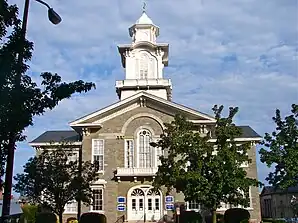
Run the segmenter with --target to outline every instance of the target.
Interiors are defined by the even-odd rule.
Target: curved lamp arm
[[[34,0],[44,5],[48,8],[48,17],[51,22],[55,25],[59,24],[62,20],[58,13],[55,12],[53,8],[52,8],[45,2],[41,0]]]

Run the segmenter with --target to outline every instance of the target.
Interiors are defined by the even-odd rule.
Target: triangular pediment
[[[75,127],[88,125],[90,126],[95,125],[99,125],[104,122],[110,119],[120,115],[124,113],[142,106],[150,108],[175,117],[176,114],[180,114],[184,115],[188,119],[196,122],[205,123],[215,123],[215,119],[211,116],[198,111],[176,103],[164,99],[145,92],[141,92],[123,100],[119,101],[104,108],[87,115],[76,120],[70,123],[70,126]]]

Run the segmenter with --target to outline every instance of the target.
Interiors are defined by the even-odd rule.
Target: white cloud
[[[165,76],[172,79],[174,86],[173,93],[176,101],[209,113],[213,104],[219,104],[239,106],[240,112],[237,118],[238,123],[252,125],[262,136],[265,131],[271,131],[273,127],[271,119],[276,108],[288,111],[291,104],[298,101],[298,77],[297,56],[298,46],[297,1],[293,0],[284,1],[274,0],[269,1],[245,0],[240,1],[232,0],[218,1],[214,0],[156,1],[148,1],[148,14],[161,29],[159,41],[170,43],[170,59],[169,66],[165,71]],[[47,11],[36,2],[31,1],[28,29],[28,36],[36,45],[30,73],[36,80],[41,71],[50,71],[57,72],[67,80],[83,79],[96,82],[98,88],[86,94],[78,95],[61,103],[57,108],[35,119],[35,125],[27,130],[29,141],[46,130],[63,129],[68,128],[67,123],[87,113],[109,104],[117,100],[114,85],[115,79],[122,79],[124,75],[116,45],[122,43],[129,43],[128,28],[140,17],[142,2],[137,0],[115,1],[95,1],[47,0],[61,15],[64,21],[56,27],[47,22]],[[21,171],[21,167],[34,150],[18,149],[16,160],[16,172]],[[262,181],[267,172],[263,165],[259,165],[259,176]],[[16,3],[22,8],[23,0],[10,0],[9,3]]]

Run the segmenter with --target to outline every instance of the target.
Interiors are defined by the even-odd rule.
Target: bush
[[[83,213],[81,217],[79,222],[82,223],[106,223],[106,216],[102,214],[96,213]]]
[[[22,208],[23,213],[20,219],[20,222],[23,223],[25,222],[25,219],[27,223],[35,223],[36,221],[36,214],[38,210],[38,207],[35,205],[24,204]]]
[[[71,217],[67,219],[67,223],[78,223],[78,221],[75,217]]]
[[[250,214],[246,209],[238,208],[232,208],[225,211],[224,218],[224,222],[227,223],[239,223],[244,220],[249,220],[250,218]]]
[[[199,212],[191,211],[183,211],[179,216],[179,222],[188,223],[202,223],[202,217],[200,213]],[[177,220],[178,216],[176,216],[176,222],[178,222]]]
[[[36,223],[55,223],[57,222],[57,218],[55,214],[51,213],[44,212],[42,213],[37,213],[36,218]]]
[[[219,213],[216,214],[217,218],[217,223],[223,223],[224,221],[224,215]],[[213,223],[212,215],[209,215],[205,216],[205,222],[208,223]]]

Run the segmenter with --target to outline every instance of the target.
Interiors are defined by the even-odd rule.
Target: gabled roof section
[[[32,141],[31,140],[30,145],[36,145],[48,143],[57,143],[65,141],[74,142],[80,142],[80,138],[79,133],[73,130],[66,130],[62,131],[47,131]],[[240,139],[244,139],[246,138],[250,139],[255,138],[259,138],[260,136],[249,126],[237,126],[242,129],[242,134],[240,138]],[[273,187],[269,186],[265,186],[263,189],[269,190],[270,188],[273,192]],[[298,191],[298,186],[297,189]]]
[[[273,186],[264,186],[262,190],[261,195],[262,196],[273,194],[277,194],[294,193],[298,193],[298,184],[297,186],[293,186],[283,190],[278,188],[276,188]]]
[[[80,137],[78,133],[72,130],[64,130],[62,131],[47,131],[32,141],[31,140],[30,144],[39,143],[45,143],[58,142],[67,141],[72,142],[76,142],[80,140]]]
[[[187,107],[164,99],[142,91],[141,92],[134,95],[123,100],[117,102],[100,110],[94,112],[90,114],[80,118],[70,123],[70,126],[74,127],[75,126],[80,126],[81,124],[88,123],[88,120],[90,120],[95,117],[100,115],[104,115],[104,113],[110,112],[117,108],[124,107],[128,105],[132,104],[139,100],[141,98],[149,99],[151,101],[158,104],[158,103],[172,108],[175,109],[179,110],[180,112],[187,113],[193,116],[199,117],[206,120],[211,122],[215,122],[215,118],[209,115]]]
[[[252,138],[261,138],[261,136],[249,126],[238,126],[242,131],[242,136],[240,137],[245,138],[243,137]]]

